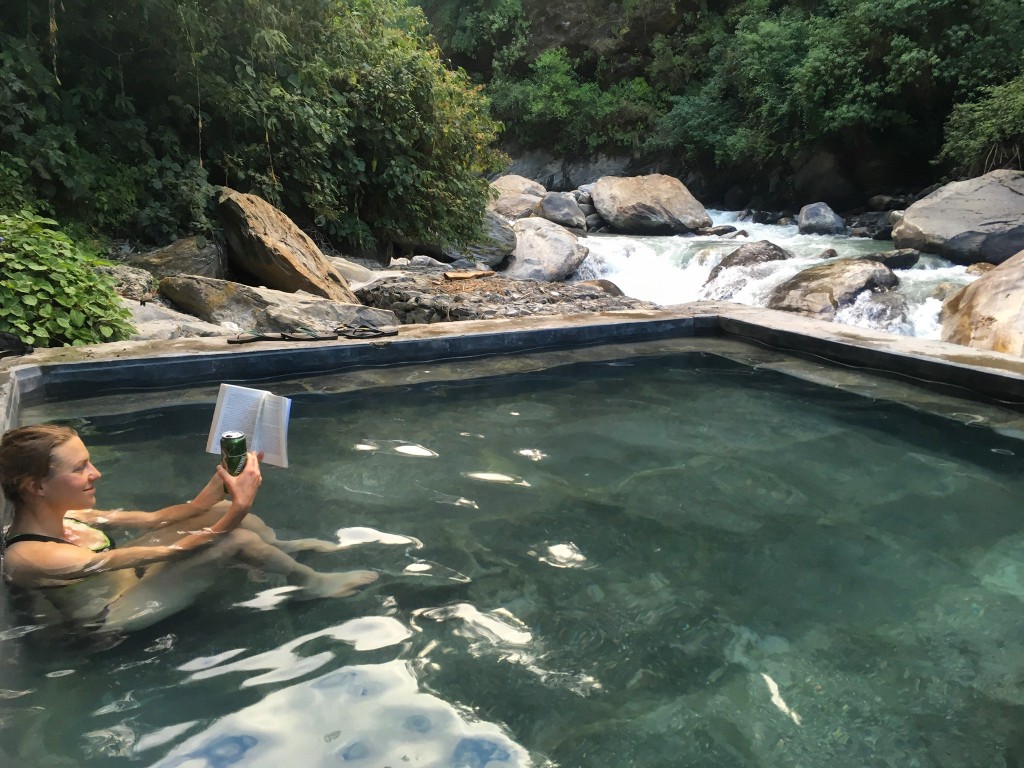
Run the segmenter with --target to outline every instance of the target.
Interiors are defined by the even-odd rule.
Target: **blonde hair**
[[[22,490],[26,481],[33,479],[42,479],[48,476],[53,467],[53,452],[57,447],[78,436],[76,430],[65,426],[41,424],[16,428],[6,432],[0,440],[0,487],[5,497],[13,503],[16,508],[23,503]]]

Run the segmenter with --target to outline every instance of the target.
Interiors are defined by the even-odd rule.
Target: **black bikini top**
[[[0,535],[0,549],[22,541],[30,541],[48,543],[62,543],[77,546],[74,542],[61,538],[32,533],[16,534],[8,538],[6,535]],[[98,533],[104,538],[95,548],[86,547],[97,554],[114,548],[115,544],[112,538],[99,529],[72,518],[65,518],[65,526],[76,527],[80,529],[87,529]]]
[[[19,542],[26,541],[45,542],[73,544],[65,539],[30,533],[19,534],[9,538],[5,537],[2,538],[2,546],[6,547]]]

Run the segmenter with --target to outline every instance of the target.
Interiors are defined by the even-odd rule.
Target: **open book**
[[[220,454],[220,436],[227,431],[240,431],[245,433],[248,451],[264,451],[263,462],[287,468],[287,433],[291,403],[290,399],[266,391],[221,383],[206,448],[207,452]]]

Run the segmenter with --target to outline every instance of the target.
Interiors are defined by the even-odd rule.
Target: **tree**
[[[487,115],[487,101],[463,73],[448,70],[425,33],[422,14],[398,0],[66,0],[57,14],[56,64],[51,66],[49,20],[35,1],[8,2],[3,13],[4,28],[16,33],[0,39],[6,78],[16,86],[0,97],[0,122],[12,126],[0,133],[0,149],[7,171],[53,212],[79,217],[102,229],[163,239],[205,225],[213,185],[225,184],[260,195],[281,206],[303,226],[318,226],[336,242],[367,248],[396,239],[459,241],[471,236],[481,220],[488,192],[484,175],[500,157],[491,146],[498,127]]]

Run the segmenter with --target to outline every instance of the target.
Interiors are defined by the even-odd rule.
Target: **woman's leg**
[[[104,624],[105,629],[133,630],[147,626],[188,606],[220,577],[224,567],[240,564],[280,574],[302,591],[296,596],[310,598],[347,596],[378,578],[377,572],[360,570],[336,573],[320,573],[299,563],[276,547],[267,543],[254,531],[237,529],[228,533],[205,549],[179,558],[147,567],[145,575],[123,591],[109,604]]]
[[[173,525],[147,532],[124,546],[136,545],[140,546],[165,545],[172,543],[181,537],[183,531],[199,530],[211,525],[221,517],[230,502],[220,502],[209,510],[184,519]],[[256,515],[250,514],[244,518],[240,527],[255,533],[266,543],[270,544],[287,553],[306,551],[325,553],[336,552],[343,548],[339,543],[313,538],[286,540],[279,539],[274,530]]]

